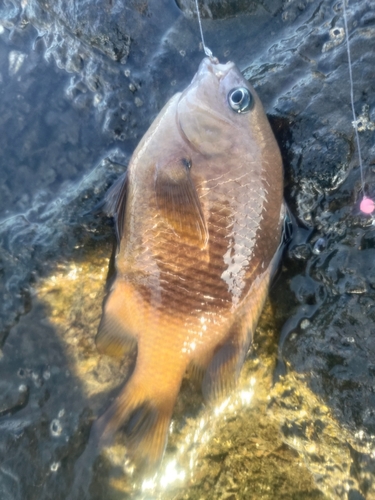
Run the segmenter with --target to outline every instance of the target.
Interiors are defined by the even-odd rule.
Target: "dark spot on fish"
[[[185,168],[190,169],[191,167],[191,162],[190,160],[186,158],[182,158],[181,161],[182,164]]]

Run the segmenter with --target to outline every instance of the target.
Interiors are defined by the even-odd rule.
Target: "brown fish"
[[[129,165],[126,179],[112,189],[108,204],[116,217],[118,244],[115,263],[116,275],[103,306],[103,314],[97,336],[97,345],[100,352],[124,357],[129,347],[137,343],[137,357],[134,372],[110,408],[94,425],[93,433],[108,438],[120,427],[125,427],[131,454],[152,464],[158,462],[162,456],[172,413],[184,374],[189,366],[202,374],[202,391],[206,399],[223,394],[235,385],[265,300],[280,241],[283,210],[283,176],[280,152],[258,96],[233,63],[219,64],[217,60],[205,58],[192,82],[184,92],[174,95],[160,113],[137,147]]]

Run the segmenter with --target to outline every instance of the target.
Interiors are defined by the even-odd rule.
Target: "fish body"
[[[233,63],[219,64],[216,60],[205,58],[191,84],[181,93],[174,95],[161,111],[135,150],[129,165],[126,178],[111,191],[107,202],[116,219],[118,242],[115,261],[115,276],[103,306],[103,314],[97,334],[97,346],[102,353],[124,356],[131,345],[137,344],[137,359],[132,375],[112,405],[94,425],[94,433],[105,438],[124,426],[131,454],[152,464],[159,461],[163,453],[173,408],[186,370],[190,367],[201,376],[203,394],[207,401],[228,391],[235,383],[247,352],[267,294],[281,236],[283,204],[283,176],[280,152],[258,96]]]

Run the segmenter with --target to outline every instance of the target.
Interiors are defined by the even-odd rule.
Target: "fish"
[[[123,358],[136,347],[135,367],[130,377],[110,407],[94,423],[92,431],[99,442],[109,442],[120,428],[125,432],[128,451],[134,459],[152,465],[160,463],[166,446],[168,429],[183,377],[189,369],[200,380],[204,399],[209,402],[228,394],[235,386],[268,293],[270,282],[278,260],[284,213],[283,196],[283,167],[279,148],[258,95],[233,62],[222,64],[214,57],[203,59],[190,85],[168,101],[137,146],[130,161],[126,174],[109,192],[106,202],[107,211],[114,216],[117,238],[113,277],[109,285],[96,338],[99,353]]]

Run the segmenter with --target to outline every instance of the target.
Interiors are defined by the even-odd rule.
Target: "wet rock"
[[[5,416],[12,415],[17,412],[23,408],[28,404],[29,396],[29,387],[24,384],[18,385],[18,390],[15,388],[10,388],[8,381],[5,382],[2,392],[2,400],[0,404],[0,417]]]
[[[263,7],[262,2],[258,0],[204,0],[199,3],[200,14],[203,19],[205,18],[218,19],[238,15],[243,12],[253,12],[259,7]],[[187,17],[197,17],[195,0],[176,0],[177,5]],[[282,2],[279,2],[281,8]]]

